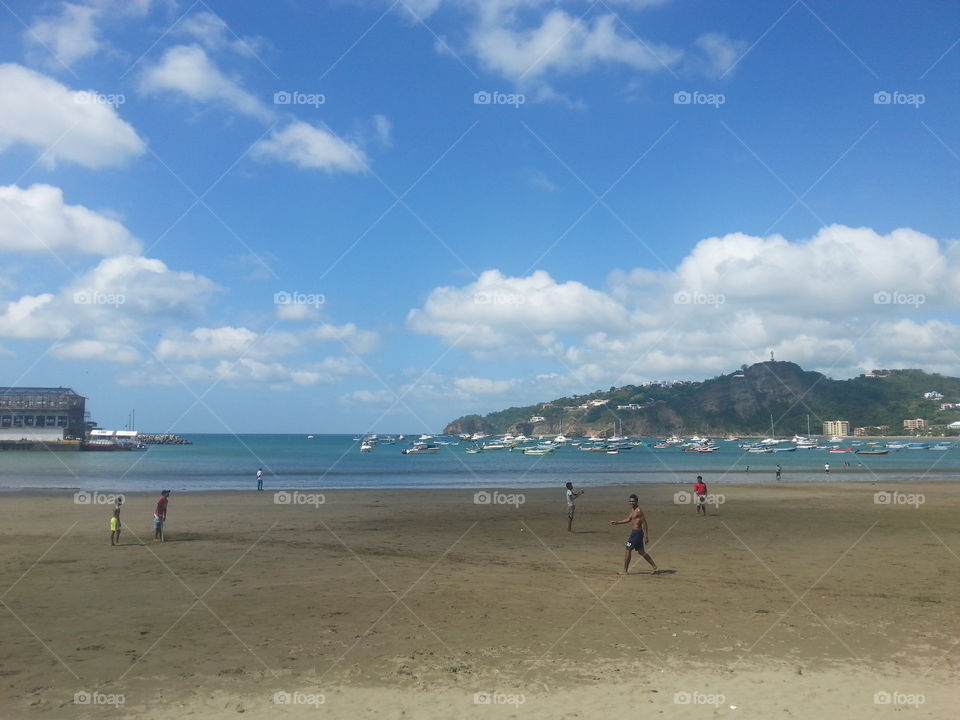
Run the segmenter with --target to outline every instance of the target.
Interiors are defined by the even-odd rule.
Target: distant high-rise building
[[[832,421],[825,421],[823,424],[823,435],[849,436],[849,421],[841,420],[834,420]]]

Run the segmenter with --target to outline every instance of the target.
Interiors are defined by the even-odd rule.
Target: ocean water
[[[657,450],[644,446],[614,455],[579,451],[576,447],[567,446],[543,457],[502,450],[467,455],[465,444],[442,446],[438,454],[421,456],[400,454],[406,444],[378,445],[371,453],[361,453],[353,435],[319,435],[310,440],[304,435],[204,435],[186,435],[194,444],[183,446],[151,446],[146,451],[118,452],[0,452],[0,489],[71,489],[125,492],[146,491],[255,490],[255,470],[263,468],[265,489],[506,488],[559,487],[568,480],[580,486],[646,483],[690,483],[698,473],[708,482],[772,482],[777,463],[783,466],[783,481],[862,480],[960,480],[960,451],[903,450],[884,456],[833,454],[816,449],[768,454],[747,454],[733,442],[721,442],[718,453],[685,453],[676,448]],[[824,463],[831,463],[831,475],[824,474]]]

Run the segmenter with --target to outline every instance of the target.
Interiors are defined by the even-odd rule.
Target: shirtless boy
[[[618,572],[618,575],[627,575],[632,551],[636,550],[653,568],[652,573],[656,575],[659,571],[656,564],[650,555],[644,550],[644,537],[649,538],[647,523],[644,513],[638,506],[638,498],[635,494],[631,494],[628,499],[631,507],[631,512],[624,520],[610,521],[610,525],[631,524],[633,529],[626,544],[623,570]]]

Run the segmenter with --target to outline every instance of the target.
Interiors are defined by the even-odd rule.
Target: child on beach
[[[110,530],[111,528],[110,542],[111,546],[119,545],[120,534],[121,530],[120,513],[120,504],[118,503],[115,507],[113,514],[110,521]]]
[[[698,475],[694,487],[694,491],[696,511],[697,515],[700,515],[702,510],[703,517],[706,517],[707,487],[703,481],[702,476]]]
[[[155,536],[154,539],[164,543],[163,528],[166,518],[168,502],[168,497],[171,490],[162,490],[161,495],[157,502],[154,517]]]
[[[568,533],[574,533],[572,527],[576,509],[575,502],[576,498],[583,494],[583,490],[575,489],[571,482],[565,483],[566,491],[567,512],[568,522]]]

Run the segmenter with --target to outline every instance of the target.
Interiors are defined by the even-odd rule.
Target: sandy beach
[[[0,718],[314,718],[585,718],[638,711],[669,718],[837,716],[869,719],[906,711],[918,718],[952,718],[960,698],[960,486],[950,483],[835,483],[713,485],[714,503],[704,519],[674,494],[689,486],[653,485],[592,488],[577,502],[576,534],[567,534],[563,490],[502,490],[475,499],[474,491],[331,491],[319,494],[255,492],[173,494],[170,501],[166,543],[153,542],[154,493],[126,495],[120,547],[109,546],[110,497],[77,504],[72,492],[6,493],[0,499],[0,633]],[[628,493],[637,492],[649,520],[648,549],[664,572],[655,576],[637,555],[627,577],[618,577],[629,527],[607,524],[626,515]]]

